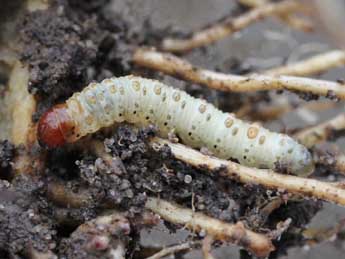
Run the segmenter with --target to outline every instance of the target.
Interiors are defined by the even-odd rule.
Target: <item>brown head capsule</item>
[[[73,121],[70,117],[67,111],[67,108],[65,104],[61,104],[55,106],[49,110],[44,114],[42,116],[39,121],[38,126],[37,135],[38,133],[38,140],[40,144],[47,147],[52,148],[58,147],[63,145],[71,140],[75,133],[75,125]]]

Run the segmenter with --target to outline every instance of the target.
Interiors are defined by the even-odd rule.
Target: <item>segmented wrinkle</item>
[[[205,147],[215,155],[221,158],[238,160],[241,164],[262,168],[281,169],[297,174],[310,174],[313,169],[313,162],[307,149],[286,135],[272,132],[258,125],[248,123],[236,118],[231,114],[220,111],[211,104],[193,97],[182,91],[165,85],[157,81],[134,76],[128,76],[117,78],[105,79],[100,84],[92,83],[81,92],[75,94],[66,102],[68,114],[75,125],[78,135],[66,141],[72,142],[81,137],[117,122],[117,123],[125,121],[140,126],[154,124],[158,127],[160,136],[165,137],[172,131],[186,144],[196,148]]]

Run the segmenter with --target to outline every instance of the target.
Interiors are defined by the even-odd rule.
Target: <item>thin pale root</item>
[[[179,78],[210,87],[211,88],[223,91],[240,92],[249,92],[265,90],[285,90],[309,93],[322,96],[327,96],[336,97],[340,99],[345,99],[345,85],[341,83],[300,77],[286,76],[272,76],[256,74],[246,76],[242,76],[230,74],[225,74],[199,68],[194,66],[187,61],[170,54],[161,53],[152,49],[144,48],[140,48],[133,54],[133,61],[138,65],[154,69]]]
[[[151,256],[146,258],[147,259],[159,259],[178,252],[192,249],[197,243],[198,242],[186,242],[188,243],[183,243],[178,245],[167,247],[163,249],[157,253]]]
[[[260,7],[254,9],[240,16],[229,21],[224,22],[219,24],[216,24],[211,27],[201,31],[194,33],[191,38],[185,39],[180,39],[168,38],[163,40],[161,48],[165,51],[172,52],[184,52],[189,51],[195,48],[211,44],[232,34],[242,29],[259,20],[272,15],[284,13],[294,11],[301,7],[300,3],[297,1],[286,0],[278,3],[266,4]]]
[[[285,13],[279,15],[279,18],[287,24],[293,28],[307,32],[313,31],[314,27],[312,23],[308,20],[304,19],[293,14]],[[266,4],[270,2],[267,0],[239,0],[240,3],[249,7],[254,8],[265,5]]]
[[[246,184],[252,184],[261,185],[269,189],[284,190],[293,194],[298,194],[332,202],[345,206],[345,190],[339,188],[329,183],[313,179],[303,178],[295,176],[279,174],[269,170],[265,170],[247,167],[236,163],[204,155],[197,151],[180,144],[174,144],[162,139],[156,138],[151,143],[152,147],[158,150],[163,145],[168,145],[176,158],[196,167],[208,168],[210,170],[218,170],[224,168],[225,175],[231,178]]]
[[[328,52],[317,55],[305,60],[302,60],[298,62],[280,67],[275,68],[265,71],[264,74],[272,76],[283,75],[304,76],[308,76],[316,74],[319,74],[328,70],[331,68],[343,66],[345,65],[345,51],[339,50],[334,50]]]
[[[250,251],[257,256],[262,257],[268,256],[270,252],[274,250],[274,248],[271,242],[266,236],[250,231],[244,227],[243,223],[231,224],[212,218],[198,212],[194,213],[192,209],[182,208],[169,202],[155,198],[149,198],[146,203],[145,207],[151,210],[161,216],[165,220],[175,224],[181,224],[192,230],[199,232],[203,230],[209,235],[217,240],[234,242]]]
[[[298,132],[294,135],[295,139],[296,139],[301,143],[307,147],[311,147],[326,140],[334,134],[334,132],[344,130],[345,128],[345,114],[343,113],[342,113],[327,121],[322,123],[315,126],[309,127]]]

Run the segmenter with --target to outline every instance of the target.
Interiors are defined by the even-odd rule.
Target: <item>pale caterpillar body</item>
[[[50,146],[57,146],[67,142],[73,142],[86,135],[95,132],[101,128],[109,126],[116,122],[121,122],[125,121],[140,126],[151,124],[158,126],[160,136],[165,137],[172,131],[186,144],[196,148],[205,147],[218,157],[226,159],[236,159],[242,164],[253,167],[275,169],[283,168],[292,174],[310,174],[314,167],[311,156],[307,149],[286,135],[272,132],[258,125],[248,123],[236,118],[231,114],[223,112],[203,100],[195,98],[180,90],[165,85],[159,81],[133,76],[125,76],[125,77],[106,79],[99,83],[92,83],[81,92],[76,93],[63,104],[55,107],[43,115],[39,123],[38,132],[40,141]]]

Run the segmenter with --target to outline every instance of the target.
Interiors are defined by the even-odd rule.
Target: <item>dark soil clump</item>
[[[8,254],[10,258],[20,258],[17,256],[28,256],[33,250],[44,253],[56,247],[55,238],[56,232],[54,229],[55,222],[49,217],[49,206],[45,199],[41,199],[40,192],[43,182],[39,181],[37,182],[25,177],[17,177],[11,184],[5,180],[0,182],[1,201],[0,216],[0,226],[1,230],[0,237],[0,251],[4,251]]]
[[[3,179],[9,176],[9,174],[11,167],[11,163],[15,153],[14,145],[7,140],[3,140],[5,141],[0,141],[0,178]]]

